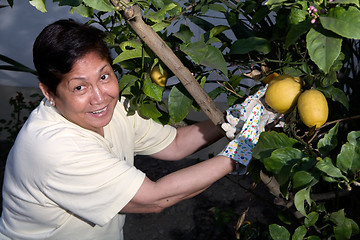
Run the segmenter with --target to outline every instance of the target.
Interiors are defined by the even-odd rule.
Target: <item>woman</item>
[[[92,27],[79,24],[69,20],[60,20],[46,27],[36,39],[33,50],[34,62],[40,81],[39,86],[45,97],[38,107],[34,110],[20,132],[8,157],[3,186],[3,211],[0,223],[0,239],[123,239],[124,213],[145,213],[158,212],[185,199],[193,197],[233,170],[236,162],[226,156],[218,156],[170,174],[154,182],[133,166],[134,155],[139,154],[165,160],[179,160],[222,137],[222,132],[209,121],[176,129],[172,127],[160,125],[151,120],[146,120],[137,115],[127,116],[125,99],[118,99],[118,82],[111,66],[111,57],[102,32]]]

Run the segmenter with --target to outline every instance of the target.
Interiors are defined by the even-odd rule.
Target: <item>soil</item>
[[[185,240],[209,240],[236,239],[235,228],[239,218],[244,212],[248,208],[245,220],[254,223],[260,223],[266,226],[274,222],[275,214],[272,203],[273,197],[264,184],[259,184],[255,186],[250,176],[227,175],[202,193],[191,199],[186,200],[166,209],[162,212],[157,214],[128,214],[126,220],[124,230],[125,240]],[[150,179],[155,180],[171,172],[196,163],[199,159],[186,159],[179,162],[170,162],[162,161],[146,157],[136,157],[135,162],[135,166],[145,172]]]

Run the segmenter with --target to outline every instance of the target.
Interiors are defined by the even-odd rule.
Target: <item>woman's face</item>
[[[82,127],[98,133],[103,136],[103,127],[109,123],[112,117],[119,96],[118,84],[117,79],[110,64],[104,59],[100,58],[98,54],[94,52],[90,52],[75,62],[71,71],[63,76],[62,80],[58,86],[56,95],[51,95],[52,100],[60,113],[68,120]]]

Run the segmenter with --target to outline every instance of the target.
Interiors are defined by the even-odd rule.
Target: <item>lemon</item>
[[[161,73],[160,68],[157,64],[152,70],[150,74],[150,76],[153,82],[154,82],[160,86],[165,87],[167,80],[168,75],[167,74],[166,70],[164,68],[162,72]]]
[[[287,113],[291,111],[295,106],[298,98],[301,92],[302,82],[300,78],[284,74],[274,78],[272,80],[269,84],[267,90],[265,94],[265,101],[271,108],[280,113]]]
[[[316,129],[320,127],[327,121],[328,115],[328,104],[326,99],[324,95],[319,91],[315,89],[307,90],[300,95],[297,105],[299,114],[302,121],[306,126],[311,127],[316,126]]]

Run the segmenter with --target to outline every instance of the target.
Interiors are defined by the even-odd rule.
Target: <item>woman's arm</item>
[[[121,211],[124,213],[143,213],[158,212],[181,201],[192,197],[202,192],[203,191],[216,181],[223,177],[234,169],[236,162],[227,157],[221,156],[217,156],[210,159],[172,173],[159,179],[158,181],[154,182],[147,178],[145,180],[133,198]]]
[[[180,160],[205,147],[213,143],[218,140],[224,136],[222,131],[220,127],[216,126],[209,120],[206,121],[187,126],[178,128],[176,137],[172,143],[167,147],[161,151],[157,153],[150,155],[156,159],[165,160]]]

